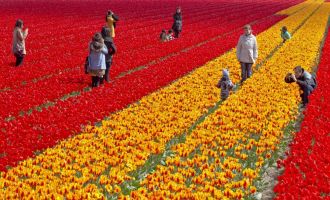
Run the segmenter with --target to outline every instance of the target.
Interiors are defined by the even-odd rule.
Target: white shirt
[[[240,36],[237,46],[237,50],[236,52],[237,58],[240,62],[247,63],[255,63],[256,60],[258,56],[258,54],[257,43],[256,38],[253,34],[247,35],[244,34]]]

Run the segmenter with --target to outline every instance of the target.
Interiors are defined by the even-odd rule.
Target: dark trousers
[[[16,63],[15,66],[19,66],[22,65],[24,59],[24,55],[15,54],[16,59]]]
[[[96,76],[92,76],[92,87],[98,87],[100,83],[100,77]]]
[[[253,63],[245,63],[241,62],[240,65],[241,63],[241,83],[243,83],[246,79],[251,77],[252,73],[252,67]]]
[[[110,75],[109,74],[112,61],[108,61],[110,62],[106,62],[106,66],[105,75],[100,79],[100,83],[103,84],[104,80],[107,82],[110,82]]]
[[[312,92],[314,89],[311,85],[301,84],[298,83],[298,84],[300,88],[303,92],[300,96],[301,96],[303,104],[305,105],[309,102],[308,97]]]
[[[179,35],[181,31],[177,30],[173,30],[174,34],[175,39],[176,38],[179,38]]]

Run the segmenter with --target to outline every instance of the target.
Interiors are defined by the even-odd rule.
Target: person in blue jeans
[[[308,98],[308,97],[313,91],[316,87],[316,81],[314,77],[300,66],[296,66],[294,69],[294,74],[292,74],[292,78],[294,82],[296,82],[302,91],[303,93],[300,95],[302,99],[303,105],[303,107],[305,107],[309,101]]]
[[[240,63],[241,67],[241,83],[242,83],[248,78],[252,75],[252,66],[256,61],[258,57],[258,49],[256,37],[252,34],[252,29],[250,25],[249,24],[244,26],[244,34],[241,35],[238,42],[236,49],[236,54],[237,58]]]

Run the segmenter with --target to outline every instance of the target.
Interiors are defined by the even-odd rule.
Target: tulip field
[[[254,0],[193,0],[189,1],[169,0],[112,0],[69,0],[65,1],[53,0],[0,0],[1,49],[0,54],[0,190],[0,199],[274,199],[330,199],[330,109],[329,105],[330,44],[329,25],[330,3],[322,0]],[[84,74],[84,62],[88,52],[88,44],[95,32],[99,32],[105,23],[105,14],[109,8],[121,18],[117,24],[115,41],[118,51],[114,56],[110,74],[111,82],[92,89],[89,75]],[[241,69],[236,57],[236,45],[245,24],[251,24],[258,43],[259,56],[253,67],[253,74],[243,85],[239,84]],[[284,76],[298,64],[317,75],[317,88],[310,96],[310,104],[302,110],[299,87],[295,83],[289,84],[284,82]],[[16,18],[21,18],[30,30],[26,41],[27,54],[22,67],[14,67],[14,57],[11,52],[12,33]],[[169,42],[159,43],[160,30],[172,28],[173,14],[177,6],[181,6],[183,18],[183,31],[179,38]],[[216,86],[223,68],[229,69],[231,79],[236,86],[226,101],[220,101],[220,91]],[[293,37],[283,44],[279,31],[285,25]],[[272,169],[277,174],[269,181],[264,178]],[[271,191],[270,197],[265,191]]]

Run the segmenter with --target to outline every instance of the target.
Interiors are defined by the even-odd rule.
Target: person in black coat
[[[108,54],[106,54],[106,66],[105,75],[101,78],[100,82],[101,84],[105,81],[104,80],[107,82],[110,82],[110,74],[109,76],[110,69],[112,62],[113,55],[115,54],[117,50],[112,37],[111,36],[111,30],[109,27],[105,26],[102,29],[101,33],[104,40],[104,43],[108,49]]]
[[[178,38],[180,33],[181,33],[182,29],[182,16],[181,9],[179,6],[176,10],[176,12],[173,17],[174,18],[174,22],[172,26],[172,30],[173,30],[175,34],[175,38]]]

